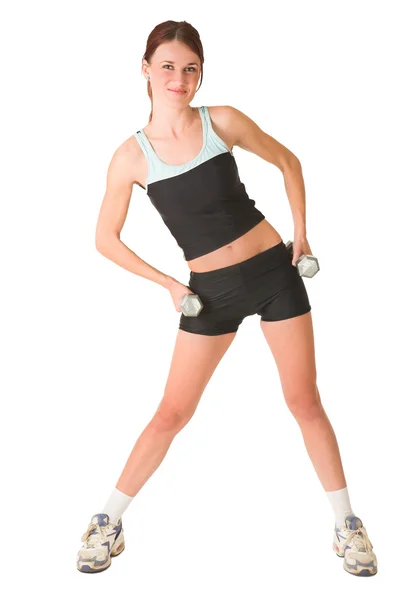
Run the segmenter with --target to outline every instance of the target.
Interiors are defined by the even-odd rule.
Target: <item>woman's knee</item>
[[[311,420],[320,417],[323,412],[321,400],[316,386],[309,389],[301,390],[297,390],[286,395],[285,398],[287,405],[290,411],[296,419],[300,419]]]
[[[181,411],[171,403],[162,403],[155,413],[150,423],[151,428],[157,432],[178,432],[189,422],[194,413],[194,412]]]

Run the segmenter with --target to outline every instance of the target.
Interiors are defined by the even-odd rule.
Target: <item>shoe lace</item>
[[[89,548],[89,547],[94,548],[100,546],[106,542],[106,537],[102,527],[97,523],[90,523],[86,531],[83,535],[81,539],[82,542],[86,542],[86,547]],[[89,541],[89,537],[91,538]]]
[[[350,545],[350,541],[352,541],[354,546],[358,551],[365,552],[369,552],[372,550],[373,546],[369,539],[368,535],[364,527],[361,527],[357,529],[352,531],[351,532],[346,539],[345,545]]]

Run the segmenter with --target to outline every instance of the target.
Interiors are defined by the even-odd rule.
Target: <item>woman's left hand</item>
[[[297,238],[295,234],[293,242],[293,254],[292,265],[296,267],[296,261],[304,254],[312,254],[311,248],[305,235],[297,236]]]

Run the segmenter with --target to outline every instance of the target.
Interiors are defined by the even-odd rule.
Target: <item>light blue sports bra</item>
[[[202,122],[203,140],[203,145],[201,151],[193,160],[181,165],[170,165],[162,161],[155,152],[145,133],[142,129],[133,134],[140,145],[146,157],[148,164],[148,176],[146,182],[146,192],[151,183],[179,175],[188,171],[208,160],[213,157],[226,152],[232,153],[227,145],[216,133],[213,129],[209,113],[208,107],[202,106],[197,108],[200,114]]]

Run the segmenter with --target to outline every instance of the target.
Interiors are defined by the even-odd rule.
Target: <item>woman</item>
[[[338,556],[344,557],[344,569],[356,575],[373,575],[378,571],[376,558],[363,523],[352,511],[336,437],[322,405],[317,386],[311,309],[304,283],[294,265],[301,254],[312,254],[306,235],[304,185],[300,162],[292,152],[264,132],[242,112],[229,106],[191,108],[190,104],[203,71],[203,50],[197,31],[187,22],[167,21],[156,26],[149,36],[142,66],[152,107],[149,123],[122,144],[112,157],[107,176],[107,190],[101,207],[96,233],[96,246],[101,253],[127,270],[160,284],[169,292],[176,310],[181,312],[180,303],[186,293],[197,293],[205,306],[197,317],[181,316],[169,374],[163,397],[153,417],[136,442],[113,492],[101,512],[94,515],[82,539],[84,543],[77,556],[77,568],[83,572],[98,572],[110,567],[111,558],[124,550],[122,515],[134,497],[159,466],[177,433],[189,422],[214,371],[235,337],[240,324],[246,316],[258,314],[262,331],[276,361],[286,403],[301,429],[307,451],[334,511],[335,525],[333,548]],[[119,236],[125,220],[134,182],[143,188],[181,248],[191,272],[188,287],[144,262],[120,241]],[[248,196],[239,176],[232,150],[234,144],[252,152],[276,166],[282,171],[294,221],[293,252],[292,260],[280,236]]]

